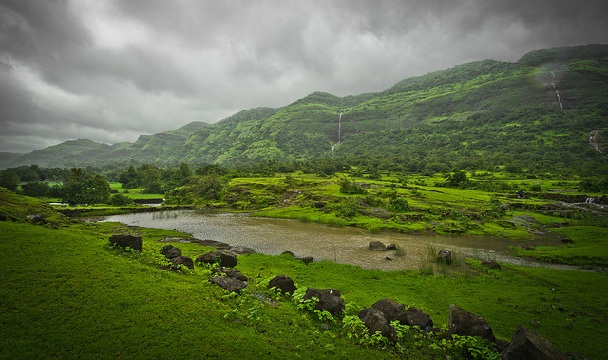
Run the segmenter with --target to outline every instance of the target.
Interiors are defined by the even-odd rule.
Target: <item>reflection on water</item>
[[[515,241],[489,237],[423,235],[414,235],[395,233],[371,233],[365,230],[348,227],[339,228],[291,220],[250,217],[242,214],[221,213],[217,214],[203,213],[191,210],[172,210],[165,211],[108,216],[105,221],[115,221],[134,226],[179,230],[191,234],[195,237],[204,240],[208,239],[224,242],[232,246],[239,246],[251,248],[261,253],[275,255],[289,250],[301,257],[312,256],[316,260],[322,259],[356,265],[366,268],[389,270],[418,269],[429,260],[429,248],[451,250],[459,258],[472,257],[539,267],[539,264],[503,254],[507,247],[517,245]],[[404,250],[405,255],[399,256],[393,251],[371,251],[367,249],[370,241],[380,241],[386,244],[395,244]],[[557,244],[557,240],[546,240],[541,244]],[[387,255],[393,260],[386,260]]]

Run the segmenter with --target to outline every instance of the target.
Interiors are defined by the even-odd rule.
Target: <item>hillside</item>
[[[4,164],[4,167],[32,164],[44,166],[83,166],[92,164],[103,165],[112,162],[149,162],[167,166],[184,161],[191,164],[216,163],[232,166],[261,161],[303,161],[333,156],[355,162],[365,161],[363,165],[397,168],[406,171],[444,171],[453,167],[485,169],[501,165],[519,171],[565,171],[585,173],[607,169],[608,103],[608,44],[532,51],[514,63],[486,60],[461,65],[401,81],[383,92],[340,97],[318,91],[279,109],[259,108],[242,111],[215,124],[204,126],[188,126],[175,131],[142,136],[133,144],[126,143],[110,146],[82,141],[68,142],[24,155]]]

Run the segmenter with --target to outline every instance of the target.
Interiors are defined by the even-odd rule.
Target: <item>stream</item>
[[[516,246],[525,242],[484,236],[413,235],[393,232],[371,233],[367,230],[350,227],[332,227],[320,224],[303,222],[295,220],[252,217],[244,214],[199,212],[194,210],[169,210],[165,211],[126,214],[105,217],[103,221],[119,222],[132,226],[177,230],[188,233],[201,240],[213,240],[223,242],[235,247],[247,247],[264,254],[277,255],[285,251],[291,251],[298,257],[312,256],[315,260],[327,260],[359,266],[368,269],[395,270],[411,269],[418,270],[433,261],[438,251],[444,249],[452,251],[456,259],[462,260],[469,257],[527,266],[542,266],[563,269],[572,269],[576,267],[541,263],[505,254],[509,246]],[[399,255],[394,251],[376,251],[368,250],[368,244],[372,241],[380,241],[387,245],[394,244],[404,250],[404,254]],[[558,245],[560,240],[549,239],[524,241],[529,245]]]

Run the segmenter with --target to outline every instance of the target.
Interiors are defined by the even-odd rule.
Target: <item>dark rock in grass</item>
[[[223,250],[216,250],[218,251],[213,251],[205,253],[197,257],[196,260],[197,263],[214,264],[219,262],[220,266],[227,267],[231,268],[237,266],[237,256],[230,252]]]
[[[226,250],[230,249],[230,245],[229,244],[213,240],[202,240],[194,238],[193,237],[190,241],[190,242],[200,244],[198,245],[205,246],[214,247],[219,250]]]
[[[450,304],[450,309],[448,329],[450,334],[454,334],[468,336],[478,336],[495,343],[496,339],[490,326],[483,317],[471,313],[458,307],[453,304]]]
[[[7,216],[3,213],[0,213],[0,221],[6,221],[8,220]]]
[[[424,313],[423,311],[415,307],[411,307],[406,310],[407,325],[412,326],[416,326],[425,331],[430,331],[433,327],[433,322],[428,314]]]
[[[390,244],[386,246],[386,249],[389,250],[397,250],[397,248],[396,244]]]
[[[452,257],[452,252],[448,250],[440,250],[438,254],[437,261],[438,263],[442,263],[447,265],[451,264],[453,260]]]
[[[250,248],[244,247],[239,247],[232,247],[230,248],[230,252],[237,255],[251,254],[255,254],[256,252],[256,251]]]
[[[306,264],[314,263],[312,262],[314,261],[313,257],[310,256],[304,257],[297,258]]]
[[[514,334],[511,343],[506,349],[501,352],[501,358],[505,360],[526,360],[530,359],[532,360],[541,359],[554,360],[569,359],[566,355],[559,351],[556,347],[534,330],[529,330],[520,325]]]
[[[182,255],[180,249],[171,245],[167,245],[162,248],[160,252],[168,259],[172,259],[176,257],[178,257]]]
[[[110,244],[119,246],[123,249],[131,248],[132,249],[141,252],[143,243],[141,236],[134,235],[128,234],[116,234],[109,237]]]
[[[182,265],[190,269],[194,269],[194,264],[193,260],[189,257],[183,256],[177,256],[170,259],[172,265],[171,269],[174,270],[179,270],[180,265]]]
[[[210,279],[209,278],[209,282],[217,285],[223,289],[232,292],[239,292],[246,287],[247,287],[248,283],[246,281],[242,281],[238,279],[233,277],[223,276],[217,276]]]
[[[241,273],[241,271],[229,268],[222,267],[219,271],[220,272],[224,274],[226,275],[224,276],[235,278],[241,281],[248,281],[247,277]]]
[[[481,264],[486,267],[490,269],[501,269],[501,265],[494,260],[482,260]]]
[[[320,289],[308,288],[303,298],[305,300],[312,299],[313,297],[319,300],[315,306],[316,310],[323,311],[327,311],[333,315],[337,315],[343,312],[345,306],[344,301],[341,297],[339,291],[334,289]]]
[[[367,328],[370,335],[374,335],[376,332],[380,332],[381,335],[387,338],[394,343],[397,341],[396,331],[392,325],[390,325],[390,321],[386,318],[384,313],[378,309],[372,308],[364,309],[359,312],[358,316],[364,323]]]
[[[371,308],[381,311],[386,319],[390,322],[394,321],[398,321],[403,325],[408,325],[406,313],[405,309],[405,305],[399,303],[391,299],[385,298],[378,301],[371,305]]]
[[[295,253],[294,253],[291,251],[285,251],[280,254],[282,255],[288,255],[292,257],[295,257]]]
[[[43,215],[35,214],[33,215],[27,215],[28,219],[30,220],[32,224],[43,225],[47,224],[47,221]]]
[[[387,248],[385,244],[379,241],[373,241],[369,243],[368,248],[369,250],[380,251],[386,251],[387,249]]]
[[[277,275],[268,283],[268,288],[275,288],[286,294],[293,294],[296,289],[297,289],[294,283],[293,279],[288,276],[284,275]]]

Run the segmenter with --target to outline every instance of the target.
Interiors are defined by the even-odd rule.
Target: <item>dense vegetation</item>
[[[494,170],[498,165],[520,173],[556,172],[591,176],[608,171],[606,156],[608,104],[603,95],[608,93],[608,45],[591,45],[581,47],[541,50],[528,53],[515,63],[486,60],[462,65],[402,81],[386,91],[339,98],[330,94],[317,92],[280,109],[259,108],[240,112],[213,125],[193,123],[177,130],[141,137],[135,144],[123,143],[110,146],[85,140],[75,140],[24,155],[17,159],[7,156],[3,167],[36,164],[47,167],[84,167],[90,164],[98,166],[120,163],[122,167],[147,163],[163,166],[184,162],[194,167],[204,163],[236,167],[261,161],[302,162],[322,158],[344,161],[352,165],[371,166],[381,169],[434,173],[454,168]]]

